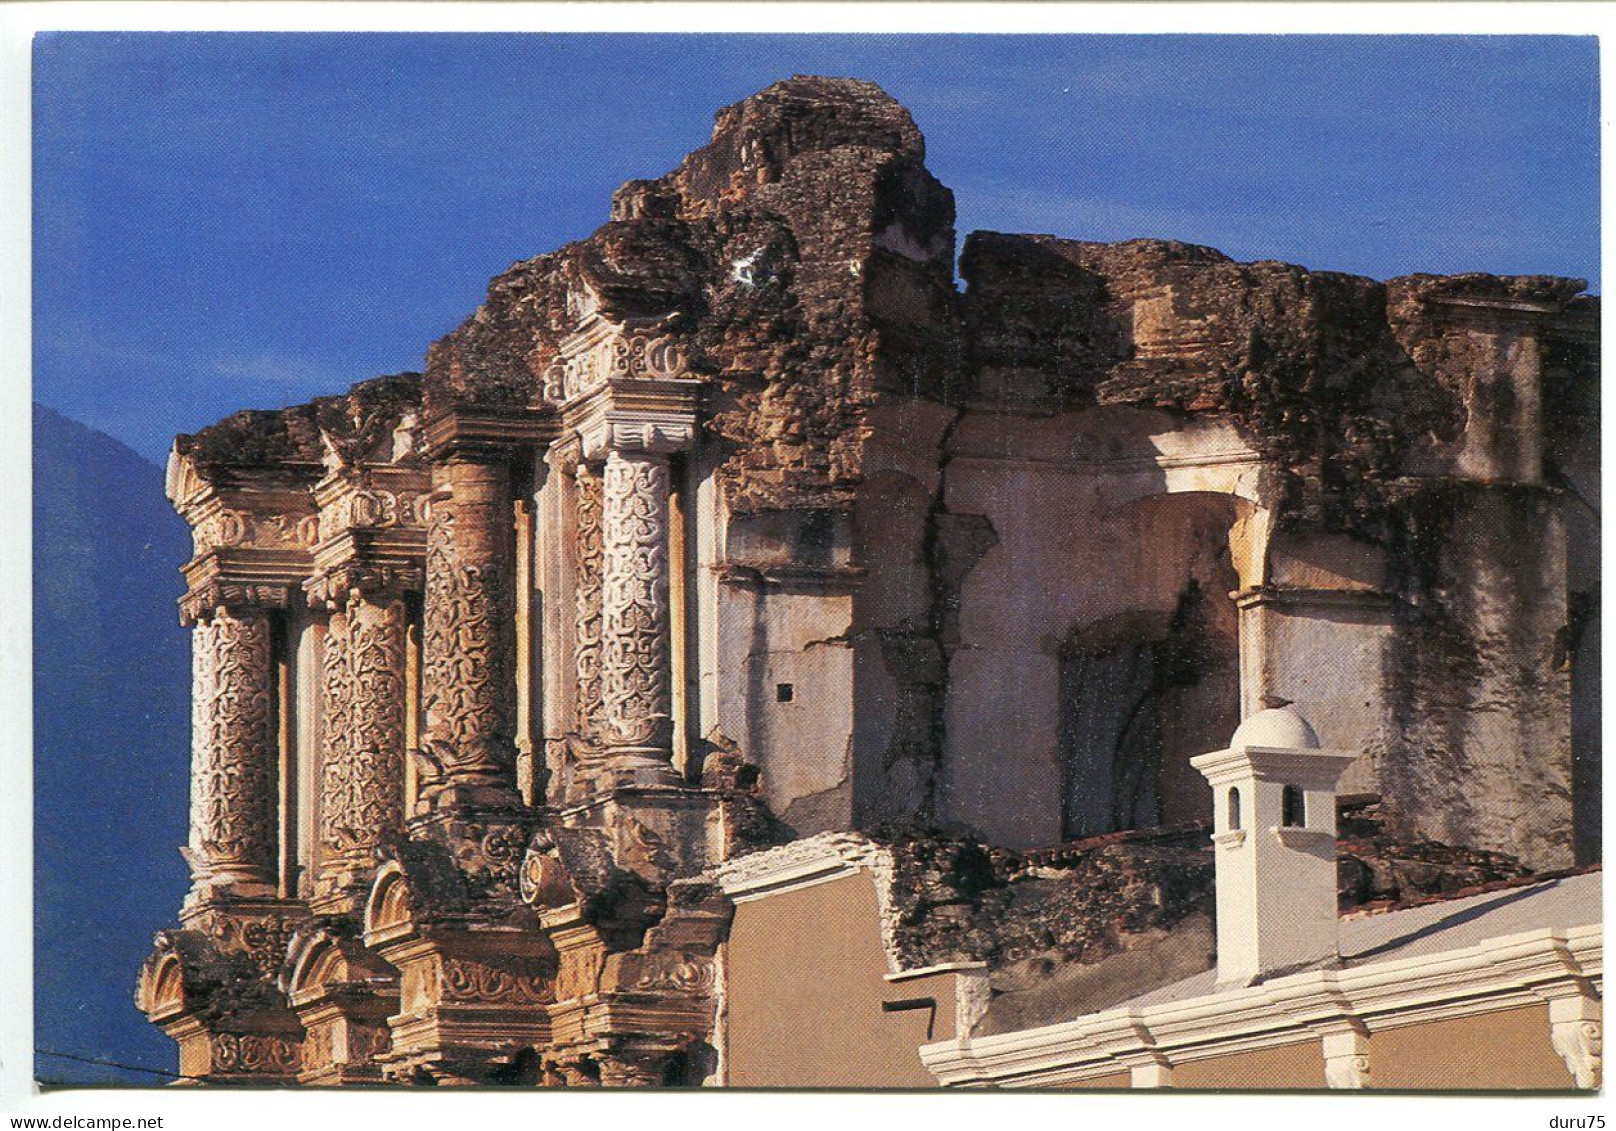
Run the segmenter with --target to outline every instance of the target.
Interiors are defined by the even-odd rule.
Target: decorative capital
[[[212,580],[191,589],[179,601],[181,623],[189,626],[212,619],[220,611],[238,614],[290,608],[294,586],[286,584],[240,583],[218,580]]]
[[[352,560],[323,572],[304,584],[311,607],[327,610],[339,609],[353,595],[372,600],[389,600],[420,592],[424,584],[424,567],[419,563],[374,563]]]
[[[586,460],[603,460],[610,452],[631,453],[648,456],[666,456],[690,448],[695,443],[696,431],[694,417],[671,413],[628,412],[609,411],[598,416],[579,429],[582,453]]]

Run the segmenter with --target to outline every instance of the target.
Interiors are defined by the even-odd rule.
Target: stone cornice
[[[302,550],[224,549],[207,552],[181,568],[187,583],[187,593],[179,599],[182,622],[189,624],[206,617],[215,609],[284,609],[292,605],[312,567],[312,555]]]
[[[1312,970],[1260,984],[1147,1007],[1124,1006],[1053,1025],[985,1037],[933,1043],[919,1049],[925,1067],[945,1086],[1041,1086],[1090,1080],[1131,1069],[1140,1057],[1178,1063],[1297,1043],[1360,1027],[1368,1033],[1424,1022],[1568,999],[1582,1000],[1602,989],[1602,926],[1594,925],[1524,932],[1449,951],[1343,969]],[[1583,1042],[1557,1038],[1586,1060]],[[1571,1054],[1563,1052],[1573,1073],[1582,1079]],[[1589,1022],[1580,1017],[1563,1024],[1584,1026]]]
[[[424,425],[426,457],[434,462],[455,459],[494,462],[509,459],[517,451],[546,446],[556,435],[555,417],[549,410],[529,408],[457,407],[433,414]]]
[[[171,450],[165,467],[165,493],[176,510],[194,525],[191,514],[214,500],[228,500],[233,497],[276,496],[303,498],[325,472],[319,463],[300,461],[267,466],[251,465],[200,465],[193,459]]]
[[[1564,306],[1562,301],[1551,299],[1528,299],[1499,296],[1457,295],[1434,295],[1425,300],[1426,309],[1444,324],[1482,328],[1506,328],[1529,333],[1546,329],[1551,319],[1557,318]]]
[[[874,842],[856,833],[828,832],[736,858],[714,868],[705,878],[717,883],[732,900],[739,902],[823,883],[879,868],[891,869],[890,853]]]
[[[1361,756],[1359,752],[1350,750],[1300,749],[1254,746],[1242,746],[1200,755],[1191,759],[1190,764],[1204,775],[1214,787],[1242,780],[1274,781],[1320,789],[1333,789],[1341,773]]]

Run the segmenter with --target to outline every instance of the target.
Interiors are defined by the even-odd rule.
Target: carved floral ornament
[[[430,519],[431,500],[429,491],[396,491],[356,488],[341,493],[321,507],[318,516],[318,535],[323,541],[351,528],[384,528],[401,527],[424,528]]]
[[[453,957],[445,957],[442,966],[442,983],[448,1000],[471,1003],[492,1003],[516,1005],[549,1003],[555,999],[554,985],[541,967],[519,960],[491,961],[470,961]]]
[[[257,513],[249,510],[220,507],[198,515],[192,530],[194,552],[199,555],[214,549],[255,546],[308,549],[315,545],[321,536],[319,519],[315,514]]]
[[[217,1070],[229,1073],[266,1073],[276,1075],[286,1075],[296,1071],[301,1066],[301,1053],[300,1042],[290,1038],[270,1035],[219,1033],[211,1036],[213,1063]]]

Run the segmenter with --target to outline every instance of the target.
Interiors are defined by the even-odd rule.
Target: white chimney
[[[1218,985],[1249,984],[1262,976],[1337,955],[1336,788],[1340,776],[1357,757],[1356,752],[1321,749],[1317,735],[1304,718],[1286,705],[1257,712],[1240,724],[1227,749],[1194,757],[1191,762],[1210,782],[1214,796]]]

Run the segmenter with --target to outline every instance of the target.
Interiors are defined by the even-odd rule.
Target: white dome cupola
[[[1271,973],[1334,957],[1337,949],[1337,909],[1335,852],[1337,783],[1358,752],[1323,749],[1311,724],[1286,703],[1256,712],[1239,725],[1227,749],[1194,757],[1190,764],[1205,776],[1213,788],[1218,967],[1219,984],[1246,984]]]

